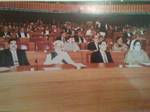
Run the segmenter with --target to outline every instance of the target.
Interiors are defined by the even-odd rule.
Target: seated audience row
[[[85,43],[86,45],[89,44],[87,47],[90,51],[91,50],[98,45],[96,43],[94,41],[95,47],[91,41],[94,40],[95,36],[97,36],[101,41],[101,38],[104,38],[108,40],[111,40],[109,47],[109,49],[116,50],[126,51],[131,42],[135,37],[139,37],[145,39],[146,37],[145,35],[147,31],[147,27],[127,25],[113,25],[106,23],[104,24],[102,20],[97,20],[89,21],[78,24],[73,22],[55,23],[48,24],[43,22],[42,20],[38,20],[35,22],[18,23],[16,22],[12,23],[10,22],[6,23],[2,22],[0,24],[0,40],[2,39],[6,40],[12,38],[20,39],[23,38],[29,39],[30,41],[35,42],[43,40],[51,41],[52,43],[56,40],[61,40],[66,43],[66,48],[69,51],[73,49],[74,51],[78,51],[79,49],[80,44]]]
[[[9,43],[9,48],[4,50],[0,51],[0,66],[14,66],[29,65],[28,59],[27,59],[25,50],[23,50],[17,49],[17,47],[16,40],[12,39],[8,41]],[[57,40],[53,43],[54,45],[54,51],[48,54],[47,55],[44,63],[45,65],[50,64],[70,64],[76,67],[77,68],[85,67],[86,66],[81,63],[76,63],[74,62],[66,51],[64,51],[64,45],[63,41],[59,40]],[[130,48],[126,54],[125,59],[124,59],[126,64],[135,64],[150,63],[150,60],[148,56],[144,50],[142,50],[141,44],[139,40],[133,40],[131,43]],[[105,40],[100,41],[102,42],[97,43],[97,47],[98,47],[91,55],[91,63],[113,63],[113,60],[111,54],[107,48],[107,44]]]

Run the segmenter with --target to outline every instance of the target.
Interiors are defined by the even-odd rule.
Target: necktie
[[[18,57],[17,56],[17,52],[15,51],[11,51],[13,60],[15,66],[19,66]]]

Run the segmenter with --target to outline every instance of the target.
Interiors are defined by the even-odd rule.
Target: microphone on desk
[[[35,46],[35,50],[36,54],[35,52],[36,56],[35,61],[36,65],[38,65],[38,48],[36,44]]]
[[[38,64],[38,60],[36,55],[35,63]]]

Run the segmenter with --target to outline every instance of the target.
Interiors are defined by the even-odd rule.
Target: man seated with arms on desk
[[[8,47],[10,48],[6,49],[5,48],[2,52],[1,50],[1,57],[0,66],[4,66],[8,67],[13,66],[28,65],[29,65],[29,63],[27,59],[26,54],[24,50],[18,49],[17,48],[16,40],[14,39],[10,39],[8,42]]]
[[[141,44],[139,40],[132,40],[131,45],[130,43],[130,48],[125,57],[125,60],[124,60],[126,64],[133,65],[138,65],[144,63],[150,63],[150,60],[146,52],[142,49]]]
[[[92,53],[91,56],[91,63],[113,63],[113,60],[110,52],[108,51],[107,50],[107,44],[105,40],[104,40],[100,42],[98,46],[99,48],[99,50]]]
[[[44,65],[53,64],[70,64],[76,67],[77,68],[85,67],[86,66],[80,63],[75,63],[71,58],[68,53],[64,51],[64,45],[63,41],[59,40],[57,40],[53,43],[54,45],[54,51],[48,54],[47,53],[46,59],[44,63]]]

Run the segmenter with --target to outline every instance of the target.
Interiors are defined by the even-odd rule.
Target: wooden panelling
[[[43,51],[26,51],[27,57],[30,64],[31,65],[43,65],[46,58],[46,55],[47,53]],[[90,61],[91,51],[87,51],[89,50],[85,51],[81,51],[75,52],[68,52],[69,56],[70,54],[71,59],[77,63],[90,63]]]
[[[26,51],[28,60],[31,66],[32,65],[43,65],[45,60],[46,56],[47,53],[42,51]],[[72,59],[73,60],[78,63],[83,63],[90,64],[91,61],[90,60],[91,55],[92,51],[88,51],[89,50],[85,51],[71,52],[68,52],[68,53]],[[124,64],[124,62],[125,52],[111,52],[112,57],[115,64]]]
[[[19,1],[21,2],[1,2],[0,4],[0,8],[6,8],[19,9],[34,10],[56,12],[76,12],[87,13],[91,13],[90,10],[91,7],[95,9],[97,13],[128,13],[135,13],[150,12],[150,4],[103,4],[93,5],[95,4],[87,5],[81,4],[66,3],[68,4],[56,3],[40,2],[23,2]]]
[[[119,51],[114,52],[116,51],[114,51],[112,52],[111,53],[114,63],[119,64],[124,64],[125,52]]]

